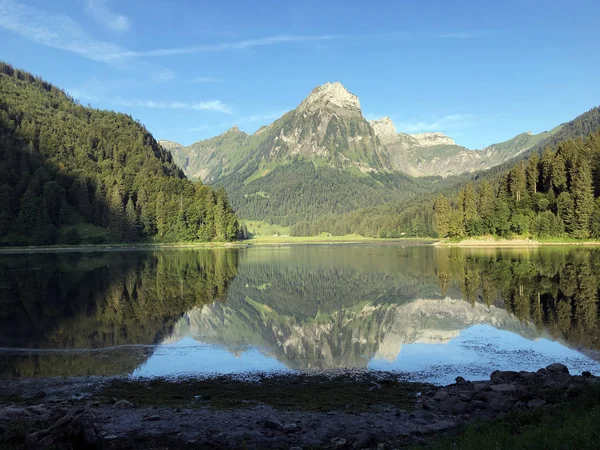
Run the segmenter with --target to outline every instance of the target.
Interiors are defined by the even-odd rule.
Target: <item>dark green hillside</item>
[[[224,187],[230,194],[231,200],[237,213],[244,218],[271,221],[285,226],[305,220],[315,220],[328,214],[338,215],[371,205],[380,205],[411,193],[428,190],[427,184],[400,173],[385,173],[368,175],[335,168],[326,165],[318,167],[312,162],[298,159],[288,164],[277,167],[272,172],[249,183],[244,182],[244,171],[236,176],[225,178],[216,182],[215,186]]]
[[[88,108],[78,104],[63,91],[40,79],[0,62],[0,244],[9,245],[80,243],[83,234],[86,243],[118,242],[143,240],[174,241],[222,241],[236,239],[238,224],[224,192],[188,181],[172,160],[171,154],[163,149],[146,129],[128,115]]]

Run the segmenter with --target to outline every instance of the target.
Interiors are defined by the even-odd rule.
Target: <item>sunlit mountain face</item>
[[[297,371],[368,370],[396,371],[414,379],[445,383],[459,375],[482,379],[495,369],[533,370],[554,361],[566,362],[573,370],[600,370],[594,358],[600,347],[598,300],[600,251],[557,248],[519,250],[443,249],[427,246],[339,245],[182,251],[0,257],[1,293],[0,369],[2,376],[95,375],[129,375],[143,377]]]

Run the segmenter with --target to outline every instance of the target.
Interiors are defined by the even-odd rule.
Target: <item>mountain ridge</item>
[[[467,176],[505,165],[562,137],[582,135],[584,130],[572,130],[568,122],[539,134],[525,132],[505,141],[489,145],[480,150],[471,150],[458,144],[450,137],[440,132],[431,132],[411,134],[399,132],[389,117],[368,121],[362,114],[359,98],[337,81],[317,86],[296,107],[252,134],[247,134],[234,127],[219,135],[184,147],[168,143],[175,161],[189,177],[224,189],[229,193],[233,206],[243,217],[254,220],[266,220],[286,226],[307,220],[324,219],[331,215],[344,214],[358,209],[381,205],[389,201],[400,201],[431,191],[434,182],[436,189],[458,183],[456,177]]]
[[[380,119],[367,121],[363,116],[358,97],[336,81],[317,86],[295,108],[273,122],[260,128],[253,134],[244,133],[236,126],[219,135],[185,146],[169,141],[164,141],[167,149],[172,152],[175,160],[188,176],[211,184],[242,166],[236,165],[241,159],[254,160],[260,166],[249,178],[256,179],[269,173],[278,163],[287,158],[297,157],[338,168],[355,169],[364,174],[375,172],[401,172],[416,177],[440,176],[445,177],[489,169],[523,153],[539,142],[550,137],[561,129],[562,124],[549,131],[538,134],[522,133],[509,140],[492,144],[481,149],[472,150],[458,144],[450,137],[438,131],[409,134],[398,131],[390,118],[385,116]],[[231,154],[238,150],[243,154],[235,157]],[[225,137],[234,132],[236,139]]]

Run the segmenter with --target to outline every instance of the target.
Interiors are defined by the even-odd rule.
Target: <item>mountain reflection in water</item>
[[[533,370],[554,361],[564,361],[574,370],[600,371],[595,355],[600,348],[598,305],[600,254],[598,250],[551,248],[518,250],[437,248],[426,246],[371,245],[310,246],[266,248],[0,256],[0,370],[1,376],[98,375],[168,376],[261,371],[319,371],[337,369],[393,370],[410,374],[413,378],[445,383],[460,375],[475,378],[487,377],[493,369]]]

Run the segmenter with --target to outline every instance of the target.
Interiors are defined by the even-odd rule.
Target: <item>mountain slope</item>
[[[78,243],[80,238],[78,230],[85,232],[93,229],[97,234],[88,243],[133,241],[157,238],[162,241],[189,240],[228,240],[237,237],[237,222],[224,193],[200,184],[191,183],[174,163],[170,152],[164,150],[144,127],[127,115],[87,108],[76,103],[61,90],[42,80],[7,64],[0,63],[0,245]]]
[[[544,142],[560,131],[561,125],[550,131],[534,135],[530,133],[523,133],[505,142],[491,145],[480,151],[468,149],[458,145],[450,138],[440,133],[426,133],[414,134],[398,133],[392,121],[387,117],[369,123],[387,150],[388,157],[393,169],[405,172],[413,176],[440,176],[445,177],[488,169],[504,162],[524,152],[540,142]]]
[[[271,124],[260,129],[250,136],[234,127],[223,134],[182,148],[171,146],[175,161],[192,177],[207,182],[214,182],[221,177],[252,168],[247,178],[257,178],[265,175],[276,165],[283,165],[299,159],[337,168],[353,169],[363,173],[389,170],[389,165],[384,148],[376,137],[374,132],[362,115],[358,98],[347,90],[338,82],[325,84],[314,89],[299,106]]]
[[[342,215],[297,223],[290,232],[297,235],[311,235],[316,233],[327,232],[337,235],[349,233],[387,237],[410,236],[433,236],[433,206],[436,196],[442,194],[456,199],[460,190],[469,182],[486,180],[492,185],[497,187],[505,183],[509,171],[526,158],[535,153],[539,155],[548,147],[555,150],[561,146],[572,150],[562,150],[563,158],[567,159],[567,153],[572,153],[573,147],[581,148],[583,145],[569,143],[580,139],[592,141],[591,135],[600,132],[600,108],[597,107],[556,128],[548,135],[542,137],[528,149],[499,165],[485,171],[448,178],[430,185],[427,194],[411,198],[400,198],[390,203],[353,211]],[[549,195],[550,201],[545,207],[556,213],[556,199]],[[599,169],[596,161],[592,168],[596,185]],[[527,139],[529,143],[537,137],[528,137],[520,135],[519,139]],[[511,146],[511,140],[500,145]],[[597,144],[588,141],[587,147]],[[530,213],[528,205],[524,210]],[[597,189],[596,194],[600,193]]]
[[[250,219],[271,220],[277,223],[286,224],[330,214],[339,214],[370,205],[384,203],[399,197],[423,190],[422,183],[392,170],[385,148],[361,113],[359,99],[338,83],[328,83],[315,89],[296,108],[271,124],[248,136],[235,127],[221,135],[183,148],[173,147],[174,160],[191,176],[227,190],[234,206],[240,215]]]

